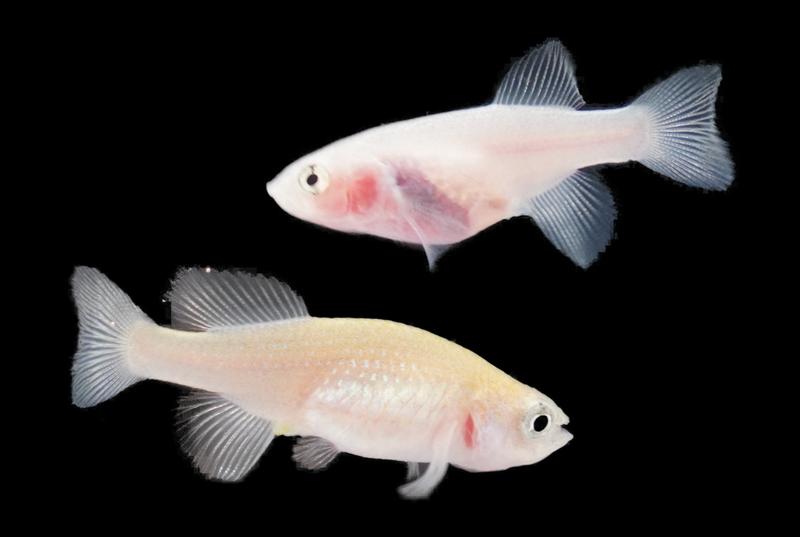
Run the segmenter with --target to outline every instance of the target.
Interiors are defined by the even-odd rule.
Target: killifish
[[[472,471],[493,471],[538,462],[567,443],[573,437],[564,427],[570,419],[549,397],[516,380],[459,345],[418,328],[386,320],[310,317],[302,298],[276,279],[240,272],[189,269],[178,272],[169,294],[172,328],[156,325],[113,283],[95,268],[77,267],[71,280],[79,321],[78,345],[72,368],[72,400],[79,407],[90,407],[106,400],[142,379],[154,379],[189,387],[192,391],[179,403],[181,445],[202,474],[220,481],[240,481],[254,466],[276,436],[298,436],[292,455],[299,467],[316,470],[326,467],[341,451],[363,457],[408,462],[408,482],[398,489],[404,497],[426,497],[442,479],[449,464]]]
[[[267,184],[267,190],[281,208],[297,218],[340,231],[373,235],[424,247],[431,268],[445,249],[504,219],[528,215],[554,245],[578,265],[586,269],[606,247],[612,236],[616,212],[613,198],[593,166],[634,160],[675,181],[710,190],[723,190],[732,183],[734,172],[727,145],[720,137],[715,122],[715,100],[722,73],[718,65],[703,65],[680,70],[621,108],[584,110],[569,53],[554,39],[532,50],[510,68],[490,105],[436,114],[383,125],[342,139],[293,162]]]

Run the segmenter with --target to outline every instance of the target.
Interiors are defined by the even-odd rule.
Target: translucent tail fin
[[[631,105],[644,107],[648,112],[651,122],[645,154],[639,161],[656,172],[688,185],[713,190],[725,190],[734,179],[733,164],[730,157],[726,142],[721,139],[715,124],[715,102],[721,75],[719,65],[707,66],[698,66],[681,70],[645,92]]]
[[[140,321],[150,322],[147,316],[120,289],[98,270],[87,267],[77,267],[72,278],[73,294],[79,317],[79,338],[72,369],[72,398],[75,405],[81,407],[90,407],[111,398],[140,379],[130,371],[127,362],[127,342],[130,331]]]

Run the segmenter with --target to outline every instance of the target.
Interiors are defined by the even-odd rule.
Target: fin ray
[[[72,369],[72,403],[80,407],[89,407],[110,399],[126,388],[142,379],[131,371],[128,362],[127,340],[132,329],[139,322],[152,322],[130,299],[127,295],[97,269],[86,267],[76,267],[72,279],[73,296],[78,311],[79,325],[78,347],[74,357]]]
[[[271,442],[274,436],[271,422],[248,412],[222,395],[200,391],[195,391],[180,400],[178,415],[180,423],[181,446],[192,459],[196,467],[205,475],[211,478],[226,481],[237,481],[242,479],[256,464]]]
[[[547,238],[563,253],[579,266],[586,269],[604,251],[612,236],[616,211],[611,193],[605,186],[596,172],[585,170],[579,170],[556,186],[532,199],[529,204],[528,212]]]
[[[585,103],[578,89],[574,73],[574,66],[568,51],[558,40],[550,40],[531,51],[513,65],[502,81],[494,100],[494,104],[509,105],[552,106],[556,107],[581,108]]]
[[[721,139],[715,123],[715,104],[718,87],[721,81],[721,73],[718,65],[683,68],[664,81],[650,88],[634,101],[631,106],[642,108],[646,111],[650,122],[648,147],[639,162],[665,176],[688,185],[713,190],[724,190],[733,182],[734,168],[726,142]]]
[[[242,272],[220,271],[211,271],[207,269],[184,269],[177,274],[168,297],[171,302],[173,327],[187,330],[200,331],[289,319],[307,317],[308,313],[302,298],[280,281],[260,275],[253,275]]]
[[[335,445],[329,441],[320,437],[310,436],[305,436],[298,439],[293,448],[293,459],[299,467],[311,470],[321,470],[325,468],[335,459],[339,452]]]

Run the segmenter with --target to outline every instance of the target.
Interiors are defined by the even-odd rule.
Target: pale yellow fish
[[[85,408],[109,399],[138,380],[154,379],[190,387],[196,390],[181,402],[183,446],[203,475],[226,481],[240,480],[251,470],[276,435],[300,436],[293,453],[299,467],[322,469],[341,451],[365,457],[409,462],[409,482],[399,489],[405,497],[426,497],[440,481],[450,464],[473,471],[491,471],[535,463],[566,444],[573,436],[562,427],[569,419],[550,398],[508,376],[475,354],[450,341],[414,327],[384,320],[310,317],[301,298],[280,282],[260,275],[192,269],[178,273],[170,295],[173,329],[154,324],[125,294],[97,269],[77,267],[72,280],[80,325],[79,342],[73,365],[73,403]],[[418,464],[427,463],[423,473]]]

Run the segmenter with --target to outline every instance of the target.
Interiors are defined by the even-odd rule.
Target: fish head
[[[516,444],[516,452],[521,466],[536,463],[567,444],[574,437],[565,427],[569,422],[569,417],[548,397],[538,392],[528,397],[518,412],[518,431]]]
[[[266,185],[268,193],[283,210],[295,217],[315,224],[345,232],[365,232],[370,229],[370,221],[381,214],[380,206],[386,201],[383,177],[386,173],[385,166],[378,159],[349,152],[329,151],[323,149],[302,158],[289,165]]]
[[[563,427],[569,423],[569,418],[550,398],[531,388],[529,392],[511,402],[505,401],[477,414],[473,424],[474,431],[472,439],[465,436],[465,449],[460,450],[460,460],[455,464],[474,471],[495,471],[517,466],[529,465],[540,461],[567,444],[574,436]]]

